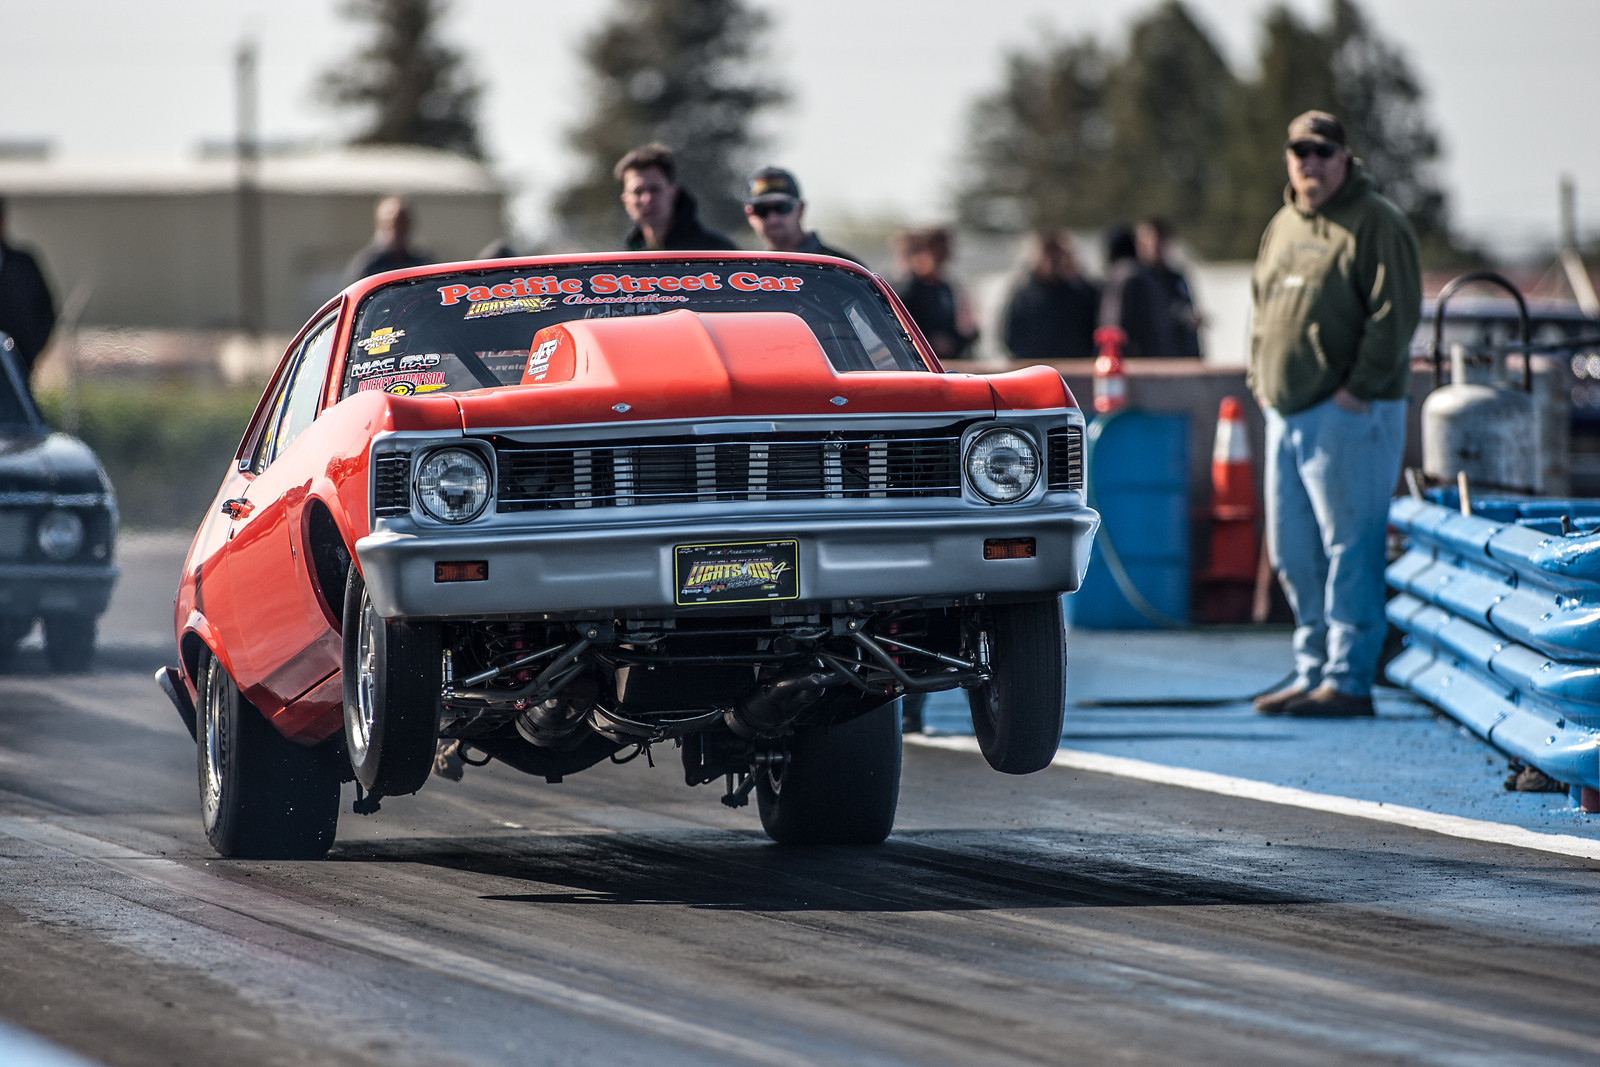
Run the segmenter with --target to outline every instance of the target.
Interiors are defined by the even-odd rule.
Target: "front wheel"
[[[1059,747],[1065,712],[1064,668],[1065,656],[1064,626],[1058,597],[1046,601],[991,606],[969,612],[963,624],[969,653],[986,659],[991,673],[987,683],[967,691],[974,729],[983,756],[994,770],[1012,774],[1032,773],[1049,765]]]
[[[758,807],[764,831],[779,844],[867,845],[881,843],[892,831],[897,805],[902,762],[900,709],[897,700],[845,721],[802,728],[791,740],[787,760],[781,765],[755,768]]]
[[[391,796],[415,793],[429,778],[436,752],[442,676],[441,636],[437,625],[385,619],[377,614],[359,571],[351,565],[344,602],[342,670],[345,736],[351,767],[357,781],[372,794]]]
[[[208,841],[222,856],[257,859],[321,859],[334,841],[340,801],[340,779],[335,754],[324,747],[310,750],[282,737],[245,698],[219,661],[208,653],[201,656],[197,716],[197,760],[203,825]]]

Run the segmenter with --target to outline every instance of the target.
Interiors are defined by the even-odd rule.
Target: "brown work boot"
[[[1253,705],[1256,712],[1263,715],[1281,715],[1288,703],[1308,692],[1306,686],[1297,681],[1290,685],[1254,698]]]
[[[1324,683],[1312,691],[1287,702],[1281,713],[1288,717],[1305,718],[1347,718],[1372,717],[1376,714],[1371,696],[1355,696],[1343,693],[1330,683]]]

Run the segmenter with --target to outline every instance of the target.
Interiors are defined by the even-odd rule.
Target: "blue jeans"
[[[1403,457],[1406,400],[1374,400],[1365,414],[1348,413],[1330,399],[1286,417],[1266,406],[1265,502],[1268,551],[1295,615],[1294,653],[1298,684],[1311,688],[1326,682],[1349,696],[1369,695],[1386,632],[1384,580],[1388,507]]]

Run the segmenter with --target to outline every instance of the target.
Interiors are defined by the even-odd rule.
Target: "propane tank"
[[[1100,351],[1095,361],[1093,384],[1095,412],[1108,413],[1122,409],[1127,403],[1127,387],[1121,352],[1126,342],[1126,334],[1120,327],[1110,325],[1100,327],[1094,332],[1093,339]]]
[[[1450,350],[1452,381],[1430,393],[1421,407],[1421,433],[1423,473],[1445,484],[1454,484],[1461,472],[1476,486],[1531,492],[1538,490],[1540,468],[1535,403],[1531,394],[1506,382],[1506,358],[1502,350],[1470,355],[1464,345],[1454,343]]]

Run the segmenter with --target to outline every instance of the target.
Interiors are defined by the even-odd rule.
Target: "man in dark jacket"
[[[1135,231],[1135,243],[1139,265],[1139,275],[1145,287],[1149,318],[1142,344],[1144,355],[1171,358],[1201,358],[1198,329],[1202,319],[1196,310],[1187,278],[1171,262],[1170,249],[1173,232],[1171,225],[1162,218],[1149,218],[1139,223]]]
[[[355,255],[347,266],[342,281],[345,286],[366,277],[383,272],[423,265],[434,261],[427,252],[417,249],[411,244],[412,218],[408,201],[400,196],[388,196],[379,201],[375,209],[375,229],[372,243]]]
[[[37,262],[31,254],[6,242],[5,235],[5,203],[0,199],[0,330],[13,338],[19,371],[26,382],[38,357],[45,347],[56,321],[56,311],[49,287]]]
[[[1402,212],[1376,191],[1347,146],[1344,128],[1333,115],[1312,110],[1290,122],[1286,150],[1289,183],[1284,202],[1263,236],[1252,280],[1254,308],[1248,381],[1267,419],[1265,490],[1268,549],[1294,611],[1296,681],[1281,691],[1256,699],[1262,714],[1314,717],[1372,716],[1371,689],[1385,633],[1384,576],[1388,506],[1403,456],[1410,341],[1420,317],[1421,284],[1417,238]]]
[[[815,231],[807,231],[802,224],[806,203],[801,196],[798,184],[792,173],[781,168],[768,166],[757,171],[749,177],[744,209],[747,221],[768,250],[796,252],[832,256],[858,262],[857,257],[824,244]]]
[[[1051,231],[1038,231],[1030,237],[1029,276],[1012,297],[1004,313],[1003,338],[1006,347],[1016,359],[1031,360],[1092,358],[1095,354],[1093,335],[1097,321],[1098,291],[1081,276],[1068,236]]]
[[[624,239],[627,250],[734,250],[737,246],[729,237],[704,226],[698,218],[696,200],[689,191],[677,184],[675,161],[671,150],[663,144],[651,143],[631,151],[615,165],[614,174],[622,184],[621,199],[625,210],[634,224]]]

